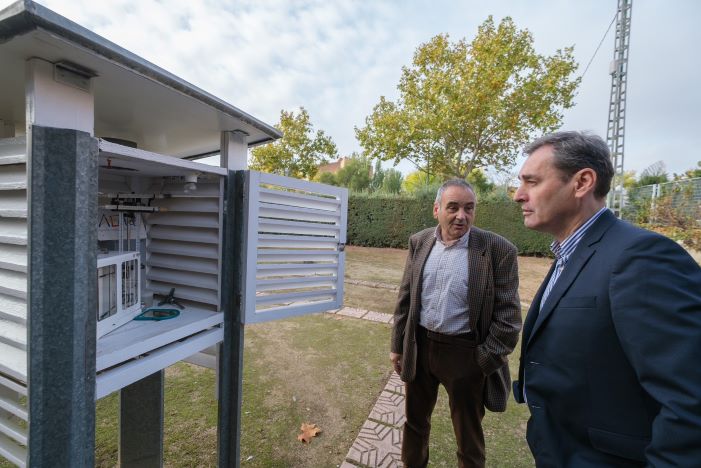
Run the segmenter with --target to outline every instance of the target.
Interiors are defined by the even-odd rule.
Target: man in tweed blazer
[[[484,439],[481,423],[486,408],[492,411],[504,411],[510,388],[510,376],[506,357],[516,346],[521,325],[520,305],[518,291],[517,251],[512,244],[496,234],[473,227],[476,199],[471,187],[464,180],[449,180],[439,189],[434,208],[434,216],[440,224],[411,236],[408,255],[394,316],[390,358],[395,370],[406,384],[406,421],[403,432],[402,459],[407,468],[427,466],[428,460],[428,444],[431,414],[436,401],[439,383],[444,386],[449,396],[452,420],[458,446],[457,456],[459,467],[484,467]]]

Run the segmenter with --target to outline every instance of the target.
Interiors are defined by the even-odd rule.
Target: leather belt
[[[433,341],[450,344],[468,344],[477,345],[477,335],[475,331],[453,335],[449,335],[429,330],[417,324],[417,334],[421,334],[427,338]]]

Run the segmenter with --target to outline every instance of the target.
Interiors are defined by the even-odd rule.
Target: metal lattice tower
[[[612,77],[607,134],[607,142],[611,151],[611,156],[614,169],[614,176],[606,204],[619,218],[623,204],[623,177],[624,155],[625,119],[627,80],[627,71],[632,5],[632,0],[618,0],[614,56],[610,69],[610,73]]]

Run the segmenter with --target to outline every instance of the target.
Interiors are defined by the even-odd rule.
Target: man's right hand
[[[402,355],[397,353],[390,352],[390,360],[392,363],[394,371],[398,374],[401,374],[401,359]]]

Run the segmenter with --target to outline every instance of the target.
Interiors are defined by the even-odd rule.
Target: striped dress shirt
[[[603,207],[588,220],[577,229],[574,233],[569,236],[561,243],[555,240],[551,243],[550,248],[556,258],[556,265],[544,292],[541,298],[539,310],[542,309],[550,293],[563,270],[572,253],[573,253],[581,239],[583,238],[589,228],[607,208]]]

